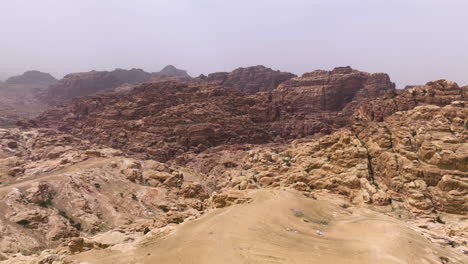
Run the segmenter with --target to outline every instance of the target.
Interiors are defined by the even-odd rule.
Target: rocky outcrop
[[[166,65],[160,72],[154,73],[152,74],[155,76],[159,76],[176,77],[190,77],[187,72],[187,71],[179,69],[172,65]]]
[[[223,86],[234,88],[247,94],[254,94],[258,92],[267,92],[276,89],[278,85],[296,76],[293,74],[285,72],[275,71],[269,68],[262,66],[253,66],[255,67],[239,68],[231,72],[221,72],[209,74],[208,76],[200,76],[199,79],[210,82],[216,82]]]
[[[7,84],[24,84],[28,85],[29,84],[33,84],[46,85],[51,84],[57,81],[52,75],[38,71],[27,71],[21,75],[8,78],[5,82]]]
[[[231,180],[225,185],[230,188],[242,190],[248,188],[291,186],[302,191],[313,189],[325,189],[347,196],[355,203],[368,203],[380,205],[386,205],[402,203],[415,215],[428,215],[440,211],[458,214],[468,213],[468,173],[466,164],[468,159],[468,146],[466,142],[468,117],[468,104],[462,101],[456,101],[447,106],[423,105],[409,111],[400,112],[388,117],[386,121],[369,123],[364,129],[352,131],[346,129],[318,139],[308,138],[294,141],[286,151],[279,152],[270,147],[250,149],[249,154],[236,159],[236,166],[227,166],[224,170],[207,171]],[[226,155],[219,152],[214,155],[224,162]],[[195,168],[194,164],[188,164]]]
[[[416,86],[401,90],[392,90],[388,92],[383,96],[375,100],[371,101],[367,104],[363,104],[355,116],[356,121],[363,120],[383,121],[385,117],[389,116],[398,111],[403,111],[410,110],[419,105],[430,104],[440,106],[444,106],[449,104],[454,101],[467,99],[468,91],[468,87],[464,87],[460,88],[456,83],[445,80],[440,80],[436,81],[430,82],[423,86]]]
[[[0,83],[0,127],[9,126],[14,126],[17,121],[23,118],[30,119],[35,117],[47,108],[47,106],[37,98],[37,94],[44,90],[48,87],[48,83],[32,83],[18,84]]]
[[[452,213],[461,213],[468,212],[468,181],[468,167],[466,166],[468,158],[468,145],[466,141],[468,116],[468,110],[466,101],[454,101],[449,105],[442,107],[431,105],[418,106],[412,110],[404,112],[398,112],[391,116],[387,117],[384,123],[370,123],[363,129],[357,129],[357,136],[366,143],[374,170],[374,177],[379,179],[393,191],[403,194],[407,199],[407,203],[413,208],[415,213],[423,213],[434,209]]]
[[[223,84],[219,81],[198,79],[187,82],[168,81],[125,87],[121,90],[73,99],[69,105],[59,106],[23,126],[48,128],[0,129],[0,232],[0,259],[19,253],[30,255],[46,247],[59,249],[44,251],[39,258],[45,261],[61,260],[63,255],[110,247],[133,240],[161,227],[195,218],[209,209],[252,202],[247,190],[263,188],[293,188],[313,200],[340,194],[348,200],[339,204],[348,213],[352,207],[366,207],[402,219],[417,230],[425,229],[428,238],[449,247],[465,251],[467,241],[465,216],[468,212],[467,135],[468,115],[464,89],[449,81],[439,81],[397,92],[387,75],[363,73],[346,66],[329,71],[316,71],[284,81],[275,88],[250,92]]]
[[[147,73],[140,69],[125,70],[117,69],[111,72],[103,71],[96,71],[81,73],[76,73],[67,75],[55,85],[52,85],[44,96],[44,100],[50,100],[54,103],[66,102],[75,97],[93,94],[116,88],[125,83],[140,83],[150,80],[151,74]]]
[[[56,104],[65,103],[76,97],[90,95],[107,91],[110,91],[124,85],[131,85],[164,80],[169,79],[177,79],[190,78],[186,72],[178,69],[173,66],[166,66],[161,72],[153,73],[149,73],[139,69],[123,70],[125,69],[117,69],[113,71],[95,71],[80,73],[75,73],[67,75],[57,83],[50,86],[46,93],[41,95],[42,100],[47,102],[50,104]]]
[[[0,207],[2,211],[0,218],[0,252],[8,255],[19,253],[30,255],[45,247],[53,248],[59,245],[69,245],[71,251],[80,240],[79,235],[90,235],[111,229],[127,232],[139,233],[171,223],[179,223],[190,217],[197,217],[205,208],[204,201],[210,197],[209,187],[210,181],[203,176],[188,169],[180,170],[158,162],[138,160],[126,158],[118,150],[97,148],[86,142],[52,130],[35,130],[23,131],[16,129],[2,129],[0,133]],[[15,175],[4,173],[13,170],[21,172]],[[104,244],[101,240],[97,246]]]
[[[395,88],[386,74],[369,74],[346,68],[338,68],[330,72],[320,71],[306,74],[302,77],[291,79],[273,91],[248,95],[238,89],[223,86],[216,82],[198,80],[189,83],[171,82],[163,82],[142,85],[130,91],[124,96],[114,93],[110,93],[74,100],[71,104],[48,111],[35,120],[35,125],[52,127],[98,143],[121,149],[138,157],[151,158],[161,161],[166,161],[186,152],[199,152],[211,147],[224,144],[240,144],[245,143],[260,144],[304,137],[318,133],[329,133],[338,128],[349,125],[349,118],[353,111],[359,104]]]

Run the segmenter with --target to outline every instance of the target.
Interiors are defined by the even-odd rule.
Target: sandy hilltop
[[[316,70],[299,76],[261,66],[256,66],[192,77],[173,66],[168,66],[159,72],[151,73],[139,69],[72,73],[58,81],[49,74],[33,71],[11,78],[0,84],[0,259],[3,263],[264,263],[468,263],[468,88],[447,80],[437,80],[399,90],[387,74],[362,72],[350,67],[338,67],[330,71]]]

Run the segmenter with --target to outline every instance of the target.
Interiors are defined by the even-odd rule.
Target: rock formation
[[[0,127],[7,126],[13,126],[19,119],[26,118],[33,118],[46,109],[47,105],[39,100],[38,100],[37,95],[46,89],[48,85],[55,82],[54,78],[48,74],[35,71],[27,72],[20,76],[13,77],[4,83],[0,83]]]
[[[21,75],[8,78],[5,82],[7,84],[26,84],[46,85],[51,84],[57,81],[52,75],[38,71],[27,71]]]
[[[329,133],[338,128],[348,125],[352,110],[367,99],[374,98],[395,87],[386,74],[370,74],[356,71],[349,68],[339,68],[330,72],[320,71],[306,74],[302,77],[289,80],[270,92],[249,95],[235,87],[227,87],[211,81],[195,81],[187,83],[171,82],[163,82],[141,85],[123,96],[117,93],[111,93],[82,98],[74,101],[70,104],[47,112],[34,121],[36,125],[56,128],[90,140],[94,142],[122,149],[137,156],[166,161],[188,151],[199,152],[211,147],[223,144],[251,143],[256,144],[299,138],[321,132]],[[257,73],[258,68],[251,68],[253,73]]]
[[[458,100],[466,100],[468,95],[468,87],[464,87],[460,88],[456,83],[444,80],[437,80],[439,81],[430,82],[423,86],[417,86],[402,90],[398,90],[390,91],[383,96],[366,104],[356,113],[355,117],[358,119],[381,121],[386,117],[398,111],[403,111],[412,109],[418,105],[429,104],[440,106],[444,106]]]
[[[22,128],[0,129],[0,226],[0,259],[29,263],[66,263],[82,251],[96,251],[108,248],[125,252],[172,232],[178,224],[198,217],[206,212],[236,204],[240,211],[249,203],[264,204],[265,192],[271,201],[277,201],[276,194],[300,196],[304,199],[330,202],[323,214],[312,207],[315,216],[326,215],[333,221],[336,214],[356,220],[356,212],[375,215],[384,222],[398,223],[419,239],[427,238],[431,242],[431,258],[457,263],[466,259],[468,237],[466,215],[468,211],[468,107],[466,97],[467,89],[444,79],[398,91],[385,73],[369,74],[343,66],[329,71],[315,71],[296,77],[262,67],[252,67],[191,79],[177,71],[182,81],[158,79],[155,83],[136,84],[147,75],[140,71],[133,72],[121,71],[116,75],[135,83],[97,94],[71,99],[70,103],[57,106],[34,119],[22,123]],[[285,223],[297,218],[302,225],[314,225],[313,234],[319,238],[319,246],[334,239],[324,230],[329,222],[306,218],[308,213],[287,204],[282,206],[292,213]],[[88,83],[110,83],[119,79],[112,74],[94,72],[98,77],[83,78],[87,91],[94,93]],[[274,219],[268,225],[282,237],[284,232],[309,237],[309,227],[303,231],[278,225]],[[246,232],[258,232],[245,223],[235,223],[245,225]],[[217,237],[219,231],[207,235]],[[332,224],[328,230],[340,227]],[[170,66],[166,72],[174,72]]]
[[[47,92],[44,96],[46,100],[51,100],[54,102],[66,102],[75,97],[93,94],[116,88],[125,83],[140,83],[150,80],[151,74],[147,73],[140,69],[125,70],[117,69],[111,72],[103,71],[94,71],[82,73],[76,73],[67,75],[55,85],[50,86]]]
[[[296,76],[293,74],[285,72],[275,71],[269,68],[262,66],[253,66],[255,67],[239,68],[231,72],[221,72],[209,74],[208,76],[200,76],[199,78],[208,82],[216,82],[223,86],[228,87],[235,88],[247,94],[254,94],[258,92],[267,92],[276,89],[278,85]]]
[[[53,105],[69,102],[76,97],[90,95],[112,90],[124,84],[139,84],[151,81],[159,81],[167,79],[176,78],[189,77],[185,71],[176,68],[172,66],[168,66],[158,73],[149,73],[139,69],[123,70],[125,69],[117,69],[113,71],[95,71],[80,73],[75,73],[67,75],[57,83],[49,87],[48,91],[41,96],[43,100]]]
[[[159,76],[176,77],[190,77],[187,72],[187,71],[179,69],[178,69],[172,65],[167,65],[167,66],[163,68],[160,72],[154,73],[152,74],[155,76]]]

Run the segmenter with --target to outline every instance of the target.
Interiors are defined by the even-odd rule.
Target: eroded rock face
[[[151,74],[139,69],[126,70],[118,69],[112,72],[102,71],[96,71],[81,73],[76,73],[67,75],[56,84],[51,86],[44,97],[48,97],[56,103],[65,102],[70,100],[75,97],[93,94],[116,88],[125,83],[140,83],[150,80]],[[44,98],[44,100],[49,100],[48,98]]]
[[[398,111],[403,111],[410,110],[419,105],[430,104],[440,106],[444,106],[454,101],[465,100],[468,92],[468,87],[464,87],[460,88],[456,83],[445,80],[440,80],[436,81],[430,82],[423,86],[413,86],[403,90],[393,90],[389,91],[383,96],[366,104],[363,104],[359,110],[355,114],[355,120],[373,120],[381,122],[385,117],[389,116]]]
[[[75,100],[70,104],[45,113],[35,121],[37,126],[53,127],[92,141],[98,143],[121,149],[136,156],[166,161],[186,152],[199,152],[211,147],[223,144],[241,144],[245,143],[260,144],[304,137],[318,133],[329,133],[338,128],[349,125],[349,119],[353,110],[362,103],[394,88],[387,75],[363,73],[349,68],[338,68],[330,72],[320,71],[306,74],[302,77],[289,80],[270,92],[248,95],[239,88],[233,88],[222,86],[217,82],[199,80],[187,83],[173,82],[162,82],[140,86],[122,96],[117,93],[109,93]],[[272,83],[276,80],[274,76],[281,73],[273,72]],[[268,90],[270,86],[261,86]],[[235,76],[239,73],[231,73]]]
[[[363,130],[359,130],[358,135],[366,144],[372,159],[375,176],[396,192],[403,193],[408,199],[408,203],[419,212],[435,209],[452,213],[463,213],[468,211],[467,166],[468,155],[467,134],[468,109],[466,102],[456,101],[451,104],[443,107],[432,105],[419,106],[409,111],[396,113],[388,117],[384,123],[369,123]]]
[[[80,96],[92,95],[101,92],[110,91],[123,85],[130,85],[139,84],[147,82],[155,82],[170,79],[178,80],[179,79],[190,78],[186,72],[178,69],[173,66],[167,66],[160,72],[152,73],[146,72],[141,69],[130,69],[132,70],[117,69],[113,71],[95,71],[69,74],[57,83],[50,86],[46,93],[41,95],[43,101],[45,101],[53,105],[68,102],[74,98]]]
[[[389,205],[394,199],[404,203],[414,215],[429,214],[438,211],[459,214],[468,212],[468,194],[467,175],[468,146],[466,142],[468,111],[466,102],[456,101],[444,107],[432,105],[419,106],[410,111],[400,112],[388,117],[386,121],[368,123],[364,130],[354,131],[343,130],[317,139],[304,139],[293,142],[285,152],[275,152],[265,148],[250,150],[249,155],[239,162],[243,166],[227,169],[224,175],[230,175],[231,180],[226,186],[236,189],[244,189],[247,183],[258,187],[273,186],[291,186],[304,191],[309,189],[325,189],[347,196],[356,203],[364,202],[380,205]]]
[[[208,208],[218,208],[251,201],[246,194],[249,190],[261,188],[293,188],[314,199],[327,192],[343,195],[352,205],[374,208],[430,229],[428,237],[450,247],[459,247],[467,240],[466,225],[459,220],[468,212],[467,137],[468,109],[463,90],[451,82],[441,81],[429,83],[426,88],[413,87],[417,96],[409,97],[408,91],[396,91],[386,75],[362,73],[346,67],[329,71],[317,71],[286,81],[273,90],[249,95],[238,89],[199,79],[192,82],[163,82],[138,86],[127,90],[124,97],[118,92],[85,97],[48,112],[35,121],[37,126],[50,126],[46,129],[0,129],[0,208],[4,214],[0,215],[0,251],[7,256],[20,252],[30,255],[44,247],[59,247],[59,251],[41,253],[43,259],[60,259],[59,255],[113,246],[106,237],[121,241],[143,235],[151,230],[199,216]],[[416,98],[411,105],[409,98]]]
[[[231,72],[221,72],[209,74],[207,77],[200,77],[200,79],[210,82],[217,82],[223,86],[234,88],[246,94],[254,94],[258,92],[267,92],[276,89],[278,85],[296,76],[293,74],[285,72],[275,71],[269,68],[262,66],[252,66],[254,67],[239,68]]]
[[[0,208],[2,212],[0,216],[0,251],[8,255],[19,253],[30,255],[45,247],[52,248],[62,245],[68,247],[71,254],[80,248],[100,248],[102,243],[83,244],[79,235],[90,235],[110,229],[120,230],[124,232],[142,232],[147,228],[151,229],[164,226],[170,223],[179,223],[190,217],[197,217],[206,207],[204,203],[210,196],[209,187],[210,181],[189,169],[182,170],[154,161],[148,161],[125,158],[120,151],[100,148],[62,133],[46,129],[24,131],[16,129],[1,129],[0,134]],[[13,170],[21,171],[16,174],[3,173]],[[14,149],[11,142],[16,142]]]
[[[45,110],[47,106],[44,102],[40,101],[37,97],[42,91],[46,90],[48,86],[56,81],[53,77],[48,74],[32,71],[34,72],[28,72],[20,76],[10,78],[8,82],[0,83],[0,127],[10,126],[14,126],[15,122],[23,118],[31,119],[35,117]]]

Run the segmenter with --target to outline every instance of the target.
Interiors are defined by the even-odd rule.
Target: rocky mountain
[[[262,67],[252,67],[212,76],[132,85],[128,87],[73,99],[70,103],[58,106],[23,124],[21,128],[0,129],[0,211],[0,258],[7,263],[120,263],[191,262],[197,254],[201,260],[224,262],[226,254],[231,254],[234,262],[280,263],[292,259],[298,263],[306,263],[311,259],[326,263],[362,263],[370,260],[375,263],[423,261],[427,263],[465,263],[468,259],[468,224],[466,217],[468,213],[468,106],[465,89],[450,81],[440,80],[398,91],[386,74],[361,72],[347,67],[315,71],[296,77]]]
[[[55,84],[50,86],[48,90],[41,96],[42,100],[47,102],[49,104],[54,105],[68,102],[76,97],[90,95],[112,90],[124,85],[132,85],[139,84],[151,81],[159,81],[167,79],[187,77],[188,76],[185,71],[177,69],[172,66],[168,66],[161,71],[162,72],[154,73],[146,72],[140,69],[130,69],[132,70],[117,69],[113,71],[95,71],[69,74]]]
[[[108,93],[74,100],[71,104],[48,111],[34,121],[35,125],[55,128],[98,143],[121,149],[140,157],[151,158],[161,161],[167,161],[187,151],[199,152],[211,147],[223,144],[237,144],[246,143],[259,144],[298,138],[319,133],[329,133],[335,129],[348,125],[352,111],[362,102],[394,89],[394,85],[385,74],[369,74],[346,68],[338,68],[330,72],[324,71],[309,73],[285,82],[272,91],[250,95],[241,88],[223,86],[216,82],[202,80],[187,83],[173,82],[162,82],[143,85],[122,96],[118,93]],[[259,68],[249,68],[254,75]],[[277,72],[272,71],[272,79],[276,78]]]
[[[48,73],[32,70],[34,71],[28,71],[24,73],[21,75],[8,78],[5,82],[7,84],[11,84],[42,85],[48,85],[53,83],[57,81],[53,76]]]
[[[174,76],[181,77],[190,77],[187,72],[187,71],[179,69],[172,65],[166,65],[160,72],[154,73],[152,74],[155,76],[163,76],[176,77]]]
[[[9,78],[6,82],[2,83],[0,81],[0,127],[7,126],[12,126],[19,120],[25,118],[33,118],[46,109],[47,105],[38,99],[37,95],[44,91],[48,86],[56,81],[50,74],[44,73],[37,71],[30,71],[18,76]]]
[[[264,66],[252,66],[254,67],[239,68],[231,72],[221,72],[209,74],[208,76],[201,75],[199,79],[209,82],[216,82],[223,86],[234,88],[247,94],[254,94],[258,92],[267,92],[276,89],[278,85],[296,76],[293,74],[285,72],[275,71]]]
[[[75,73],[67,75],[55,85],[51,85],[44,95],[44,100],[50,100],[51,104],[55,104],[69,101],[75,97],[93,94],[116,88],[125,83],[140,83],[148,81],[151,77],[151,74],[139,69],[124,70],[120,69],[117,69],[111,72],[105,71],[95,71],[80,73]]]

